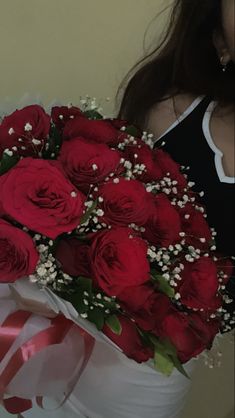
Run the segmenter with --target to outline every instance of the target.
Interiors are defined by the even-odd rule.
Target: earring
[[[226,72],[227,68],[227,63],[224,62],[224,56],[221,56],[220,61],[220,62],[222,66],[222,71],[225,72]]]

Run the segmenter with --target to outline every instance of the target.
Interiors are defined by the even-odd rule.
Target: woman
[[[148,61],[133,77],[128,84],[122,103],[119,116],[127,119],[154,134],[158,139],[157,146],[165,142],[165,148],[177,161],[190,168],[189,175],[196,183],[196,188],[205,190],[204,201],[207,207],[210,222],[218,231],[217,245],[220,251],[232,255],[234,250],[234,159],[234,59],[234,0],[176,0],[165,41],[153,54],[148,57]],[[44,413],[38,409],[24,414],[25,417],[41,418],[45,417],[56,418],[177,418],[184,407],[184,401],[191,382],[175,371],[170,378],[165,377],[145,365],[140,365],[128,359],[117,351],[101,343],[97,343],[90,361],[69,401],[59,411]],[[188,373],[192,372],[196,360],[192,360],[185,366]],[[230,318],[223,328],[227,330],[232,326]],[[232,292],[232,284],[228,290]]]
[[[156,146],[162,146],[181,165],[190,167],[188,174],[190,179],[195,183],[195,191],[204,191],[203,201],[206,206],[209,224],[217,230],[217,250],[226,255],[234,256],[235,250],[235,167],[234,163],[235,99],[235,0],[176,0],[174,6],[166,35],[159,47],[147,57],[148,62],[136,73],[127,86],[122,102],[119,116],[124,118],[152,133],[156,139]],[[233,278],[228,285],[228,293],[235,298],[235,282]],[[229,331],[234,324],[230,316],[224,325],[223,331]],[[232,315],[234,311],[235,303],[229,306]]]

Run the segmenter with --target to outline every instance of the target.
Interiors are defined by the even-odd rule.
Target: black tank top
[[[194,190],[198,192],[203,191],[205,194],[201,199],[206,208],[210,226],[215,228],[217,235],[217,250],[226,255],[235,256],[235,183],[234,178],[226,177],[223,171],[222,160],[222,154],[216,147],[210,135],[209,128],[209,124],[210,112],[207,107],[212,105],[209,98],[205,97],[181,122],[167,132],[156,142],[156,146],[163,144],[162,149],[168,152],[172,158],[183,166],[189,167],[187,173],[190,181],[195,183]]]
[[[207,219],[211,227],[214,227],[217,233],[216,240],[217,250],[221,253],[227,256],[235,256],[235,183],[234,178],[225,176],[222,164],[222,153],[216,147],[210,134],[209,126],[211,110],[213,103],[207,96],[200,100],[200,98],[193,103],[182,117],[180,122],[175,124],[156,142],[155,146],[160,147],[171,155],[173,159],[181,165],[190,168],[187,172],[190,181],[195,183],[194,189],[197,193],[203,191],[204,195],[201,199],[206,208],[208,217]],[[226,287],[226,292],[234,301],[225,307],[230,314],[230,318],[224,320],[221,332],[225,332],[234,327],[233,319],[235,308],[235,277],[233,276]]]

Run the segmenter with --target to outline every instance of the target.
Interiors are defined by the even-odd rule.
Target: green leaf
[[[154,363],[157,370],[162,372],[165,374],[167,374],[163,371],[165,366],[168,373],[170,370],[170,365],[168,365],[167,361],[172,363],[175,368],[182,374],[187,378],[190,379],[190,378],[184,368],[177,356],[177,351],[175,347],[171,342],[169,339],[160,340],[156,337],[150,333],[149,337],[151,341],[155,347],[155,355],[156,357],[158,352],[158,354],[157,361],[160,362],[157,366],[156,361]],[[158,369],[160,368],[161,370]]]
[[[43,158],[48,159],[56,159],[59,154],[62,143],[62,137],[59,131],[54,124],[51,124],[48,142],[46,143],[49,145],[48,149],[45,149],[44,147],[43,154]]]
[[[139,133],[139,132],[138,128],[133,125],[128,125],[130,126],[127,126],[125,131],[123,131],[129,135],[136,137],[138,137]]]
[[[116,315],[112,315],[108,317],[107,317],[105,321],[106,324],[115,334],[120,335],[121,335],[122,331],[122,327],[120,322],[117,316]]]
[[[2,175],[9,171],[12,168],[17,164],[20,159],[20,157],[15,155],[10,156],[4,152],[2,158],[0,162],[0,175]]]
[[[76,309],[79,314],[87,313],[88,309],[88,306],[84,304],[84,296],[82,293],[78,292],[71,295],[70,294],[69,300],[72,304],[75,309]]]
[[[49,136],[54,139],[55,146],[59,146],[59,148],[62,144],[62,137],[59,130],[58,129],[54,124],[51,124],[50,132]]]
[[[162,341],[163,344],[166,352],[171,358],[174,364],[174,368],[175,366],[179,372],[189,379],[191,379],[190,378],[184,368],[179,359],[178,359],[176,347],[172,344],[170,340],[166,339]]]
[[[103,117],[98,111],[94,110],[88,110],[83,113],[85,116],[86,117],[89,119],[94,120],[99,120],[103,119]]]
[[[58,236],[54,241],[53,239],[53,243],[50,247],[50,251],[54,257],[55,255],[56,257],[56,253],[57,247],[60,241],[60,236]]]
[[[92,205],[86,212],[82,217],[80,223],[81,225],[87,222],[87,221],[90,217],[92,213],[96,208],[97,206],[97,202],[98,204],[97,200],[95,200]]]
[[[87,312],[88,316],[88,320],[96,325],[97,329],[100,331],[103,329],[105,321],[105,315],[103,310],[98,308],[99,307],[94,307],[94,309]]]
[[[177,358],[177,352],[176,348],[171,342],[169,339],[163,339],[165,340],[161,340],[161,342],[164,348],[167,353],[168,354],[172,356],[176,356]]]
[[[172,357],[172,359],[175,369],[176,367],[178,371],[187,378],[191,380],[190,376],[187,373],[177,356],[173,356],[175,357]]]
[[[84,277],[79,277],[76,283],[76,292],[72,294],[69,296],[69,300],[77,311],[81,314],[82,313],[87,313],[89,308],[89,304],[84,303],[84,300],[88,300],[88,303],[92,295],[92,280]],[[84,296],[84,292],[88,292],[88,296]]]
[[[152,342],[150,338],[151,333],[150,335],[148,332],[144,331],[137,327],[137,330],[140,335],[142,341],[144,345],[152,348],[153,343]]]
[[[172,373],[174,369],[174,364],[171,358],[162,350],[156,348],[155,350],[154,357],[154,365],[156,370],[162,373],[167,376],[170,376]]]
[[[170,285],[168,282],[162,275],[158,274],[156,273],[158,272],[151,271],[151,277],[155,284],[156,282],[158,289],[158,290],[166,295],[171,298],[173,298],[175,295],[175,291]]]
[[[165,348],[164,347],[160,340],[152,334],[149,334],[149,338],[151,342],[154,346],[155,347],[161,349]]]
[[[79,290],[84,292],[85,291],[90,294],[91,296],[93,291],[92,284],[92,279],[86,278],[88,277],[79,276],[77,280],[77,284],[79,288]]]

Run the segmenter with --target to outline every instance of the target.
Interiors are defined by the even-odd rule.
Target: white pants
[[[75,388],[73,393],[69,400],[59,410],[49,411],[42,410],[35,406],[31,411],[23,414],[24,418],[140,418],[178,418],[184,407],[186,397],[191,384],[192,383],[175,369],[171,377],[166,377],[157,372],[147,365],[142,364],[140,365],[126,357],[112,347],[101,342],[97,342],[95,348],[88,365]],[[185,365],[186,372],[191,375],[197,360],[192,360]]]

